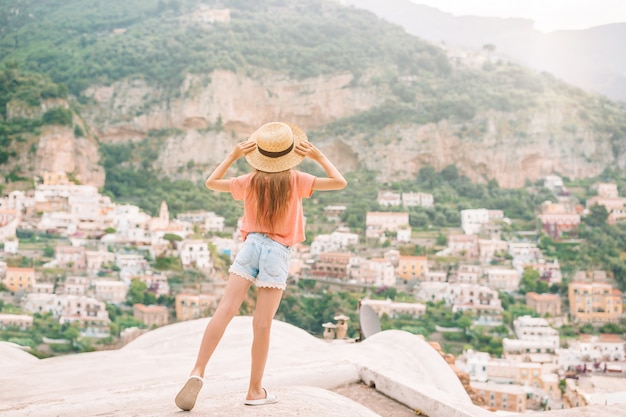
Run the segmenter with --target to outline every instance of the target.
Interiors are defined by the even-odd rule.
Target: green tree
[[[65,109],[61,107],[55,107],[45,112],[43,116],[43,120],[45,124],[55,124],[71,126],[72,124],[72,114],[71,110]]]
[[[43,252],[43,256],[49,258],[50,258],[54,257],[55,253],[55,248],[49,245],[46,245]]]
[[[579,329],[581,333],[590,334],[594,333],[595,331],[595,327],[590,323],[584,323]]]
[[[623,333],[623,329],[622,328],[619,324],[615,323],[607,323],[600,327],[600,332],[603,333],[621,334]]]
[[[73,345],[80,336],[80,331],[76,324],[73,323],[73,324],[67,327],[63,332],[63,337],[68,340],[70,340],[72,345]]]
[[[596,204],[589,208],[590,213],[584,217],[584,223],[590,226],[595,227],[600,227],[606,224],[608,217],[609,213],[604,205]]]
[[[539,272],[530,267],[524,269],[521,281],[520,280],[520,285],[519,289],[520,293],[525,294],[529,292],[538,292],[539,290],[538,282],[540,278]]]
[[[127,295],[127,304],[131,305],[140,304],[144,302],[145,295],[144,295],[147,289],[147,285],[139,279],[133,279],[129,288]]]

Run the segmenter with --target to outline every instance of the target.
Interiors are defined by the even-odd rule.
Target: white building
[[[602,375],[596,375],[592,374],[576,379],[570,378],[566,379],[566,390],[565,395],[566,403],[571,407],[576,407],[589,406],[591,409],[593,405],[603,406],[619,404],[626,404],[626,379]],[[610,412],[605,415],[610,415]]]
[[[478,265],[465,264],[461,264],[458,269],[455,276],[454,281],[457,283],[474,284],[478,284],[481,277],[483,273],[482,267]]]
[[[482,382],[486,382],[488,379],[487,370],[487,366],[491,358],[488,352],[478,352],[470,349],[463,352],[463,354],[456,360],[455,364],[460,370],[468,373],[471,380]]]
[[[13,328],[17,328],[21,330],[26,330],[32,327],[33,321],[33,317],[29,315],[3,314],[0,313],[0,329]]]
[[[50,294],[54,293],[54,284],[52,283],[34,283],[32,287],[32,291],[30,292],[37,293],[45,293]]]
[[[177,244],[181,261],[183,267],[190,267],[194,265],[200,269],[209,269],[213,267],[209,249],[208,247],[208,243],[202,240],[194,239],[190,239],[188,240],[183,240]]]
[[[535,318],[528,316],[523,316],[517,318],[514,322],[514,329],[517,339],[503,338],[503,350],[505,355],[510,354],[555,353],[559,346],[559,335],[557,330],[553,329],[545,319],[541,318]]]
[[[571,346],[576,348],[580,351],[581,357],[584,361],[624,361],[625,357],[624,348],[624,341],[619,335],[613,334],[602,334],[597,336],[586,334],[582,334],[579,339],[578,343],[573,343]]]
[[[494,290],[509,292],[513,292],[518,289],[521,278],[520,272],[514,269],[496,268],[489,268],[484,271],[487,277],[487,285]]]
[[[85,251],[86,266],[86,270],[89,275],[95,275],[105,267],[112,267],[115,263],[115,254],[111,252],[99,250],[100,251]]]
[[[89,297],[76,295],[65,295],[45,294],[28,294],[24,305],[24,309],[29,312],[36,313],[41,313],[50,312],[54,318],[58,318],[60,323],[72,323],[77,322],[83,336],[94,337],[106,337],[110,335],[109,330],[110,321],[104,303]]]
[[[392,263],[382,258],[366,259],[356,257],[351,260],[350,271],[350,277],[359,283],[380,287],[381,286],[393,286],[396,284],[395,269]]]
[[[402,193],[402,203],[404,207],[412,207],[416,206],[427,207],[433,207],[434,203],[434,199],[432,194],[417,192],[411,192],[407,193]]]
[[[354,233],[350,233],[348,228],[339,228],[339,229],[330,234],[317,235],[314,239],[310,246],[311,254],[315,256],[325,252],[336,252],[356,246],[359,242],[359,235]]]
[[[419,287],[416,292],[416,300],[426,302],[430,301],[432,302],[445,301],[449,306],[449,291],[451,287],[450,283],[446,282],[434,281],[423,281],[419,283]]]
[[[126,299],[128,288],[128,284],[121,281],[102,279],[92,280],[92,286],[94,290],[94,297],[98,300],[105,302],[116,304],[123,303]]]
[[[535,243],[523,242],[509,242],[509,246],[508,250],[510,255],[514,258],[513,263],[517,269],[517,265],[521,265],[529,263],[533,263],[543,258],[541,251]]]
[[[97,194],[93,195],[72,195],[68,197],[69,210],[78,231],[82,231],[86,233],[103,232],[108,228],[113,226],[115,218],[113,213],[115,205],[111,201],[110,197]]]
[[[554,195],[558,194],[564,190],[564,186],[562,178],[558,176],[554,175],[550,175],[545,177],[544,182],[544,187],[549,189]]]
[[[19,213],[25,212],[28,209],[34,207],[35,203],[34,193],[32,191],[26,192],[16,190],[11,192],[4,198],[0,199],[0,208],[7,209],[15,210]]]
[[[10,253],[14,253],[8,251],[16,248],[17,244],[10,244],[14,241],[17,242],[16,233],[17,228],[21,220],[21,214],[18,210],[14,209],[6,209],[0,208],[0,242],[5,242],[5,252]],[[6,243],[10,243],[9,244],[9,249],[7,249]]]
[[[390,191],[379,191],[377,197],[377,201],[379,205],[384,206],[400,206],[402,203],[401,193]]]
[[[398,242],[410,242],[411,238],[412,231],[410,227],[402,227],[404,228],[399,228],[397,231],[397,235],[396,237]]]
[[[366,217],[366,238],[378,238],[387,231],[393,232],[397,232],[398,229],[403,228],[410,227],[409,222],[409,212],[367,212]]]
[[[431,271],[429,270],[426,274],[424,280],[424,281],[435,282],[446,282],[447,280],[447,272],[443,271]]]
[[[19,249],[19,239],[15,238],[11,238],[4,241],[4,252],[8,254],[17,254]]]
[[[416,303],[394,302],[389,299],[383,300],[363,299],[361,301],[361,305],[369,305],[377,313],[379,317],[386,315],[391,318],[396,318],[402,316],[409,316],[413,318],[417,318],[426,313],[426,307],[424,304]]]
[[[117,204],[113,212],[113,226],[116,231],[116,237],[119,242],[133,242],[145,244],[149,244],[151,241],[149,230],[149,224],[151,217],[146,213],[142,212],[138,206],[126,204],[121,205]]]
[[[89,297],[65,295],[57,297],[57,303],[63,308],[59,320],[59,324],[70,323],[77,323],[79,327],[81,335],[88,337],[106,337],[110,336],[110,320],[104,303]]]
[[[341,220],[341,216],[342,214],[347,208],[346,206],[338,205],[332,205],[324,207],[324,214],[329,222],[330,221],[338,222]]]
[[[490,264],[493,259],[498,255],[506,254],[508,251],[508,242],[502,240],[496,239],[478,239],[479,257],[482,265],[486,265]]]
[[[482,208],[484,209],[473,209],[461,210],[461,226],[465,234],[479,234],[483,230],[483,226],[494,221],[503,220],[504,216],[502,210],[489,210]]]
[[[37,230],[42,231],[51,231],[72,234],[76,233],[77,229],[77,225],[71,213],[64,211],[54,211],[50,212],[44,212],[37,226]]]
[[[448,239],[446,254],[456,255],[461,256],[468,258],[478,258],[478,239],[476,235],[468,234],[449,234]]]
[[[213,212],[188,212],[186,213],[179,213],[176,217],[179,221],[195,224],[201,225],[204,230],[212,232],[223,232],[225,224],[225,218],[217,215]]]
[[[85,295],[90,285],[89,279],[85,277],[75,276],[68,276],[65,281],[57,291],[57,294],[78,295]]]
[[[458,312],[469,311],[474,315],[474,324],[488,326],[497,326],[502,324],[502,315],[503,309],[497,292],[487,287],[473,284],[455,284],[449,288],[447,303],[452,304],[452,312]]]
[[[115,263],[120,269],[120,276],[124,278],[128,278],[130,276],[140,275],[148,270],[148,263],[146,259],[142,256],[137,254],[115,254]]]

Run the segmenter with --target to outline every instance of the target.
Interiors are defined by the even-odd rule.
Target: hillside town
[[[505,240],[502,231],[510,222],[502,210],[487,207],[461,210],[459,227],[441,238],[416,236],[409,222],[409,207],[434,207],[433,194],[405,193],[381,189],[376,197],[381,211],[367,212],[362,234],[353,231],[339,220],[346,206],[324,206],[325,221],[334,227],[331,233],[315,235],[309,244],[294,246],[290,274],[292,284],[304,279],[340,291],[358,290],[373,295],[380,289],[393,289],[406,295],[402,300],[365,296],[358,304],[370,306],[382,321],[397,318],[419,321],[432,305],[447,309],[455,316],[454,326],[438,323],[437,332],[453,342],[472,328],[486,329],[503,335],[494,353],[465,346],[451,365],[490,409],[510,411],[547,410],[623,402],[626,395],[626,364],[623,333],[610,330],[624,325],[623,295],[607,271],[593,269],[577,271],[566,281],[558,259],[541,251],[537,231],[522,231]],[[7,341],[51,355],[73,352],[78,345],[91,350],[118,348],[145,331],[176,322],[210,316],[224,289],[228,263],[235,257],[242,243],[238,228],[226,228],[224,216],[213,212],[178,213],[173,219],[164,200],[155,218],[133,205],[116,203],[92,186],[74,184],[64,172],[46,172],[31,191],[12,191],[0,199],[0,290],[0,329],[13,335]],[[560,177],[547,176],[543,185],[555,194],[557,202],[542,203],[537,219],[542,233],[558,242],[571,234],[594,206],[603,206],[608,214],[607,223],[614,224],[626,217],[626,198],[620,197],[615,183],[597,183],[597,194],[581,206],[572,203]],[[335,311],[335,323],[325,323],[320,333],[325,340],[346,339],[348,326],[359,327],[345,315],[359,312]],[[39,319],[56,328],[58,337],[44,337],[40,345],[30,347],[28,334]],[[438,248],[434,255],[405,254],[404,244]],[[522,313],[513,314],[509,308],[513,301],[524,306]]]

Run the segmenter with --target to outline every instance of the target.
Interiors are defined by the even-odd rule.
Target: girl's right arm
[[[235,147],[215,169],[207,179],[205,183],[206,187],[212,190],[223,192],[230,192],[230,179],[223,179],[228,169],[235,161],[256,148],[256,143],[254,142],[246,141],[238,143]]]
[[[313,184],[313,190],[339,190],[345,188],[348,183],[340,172],[320,150],[308,141],[304,141],[296,146],[296,153],[312,159],[319,163],[327,174],[328,178],[323,178],[317,177]]]

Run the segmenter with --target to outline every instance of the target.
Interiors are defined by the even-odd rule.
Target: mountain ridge
[[[623,105],[571,86],[548,74],[535,72],[505,61],[486,50],[468,53],[429,44],[365,11],[328,1],[274,0],[257,7],[254,2],[235,0],[217,2],[193,0],[178,3],[121,1],[103,3],[93,0],[78,13],[79,1],[57,2],[55,11],[36,24],[49,29],[66,19],[72,21],[71,32],[55,31],[49,39],[30,21],[3,29],[0,45],[5,47],[1,63],[18,62],[25,72],[37,69],[62,85],[64,80],[70,80],[68,101],[74,116],[64,122],[74,127],[74,140],[83,133],[95,143],[108,144],[147,141],[153,148],[145,155],[119,163],[138,169],[148,169],[177,178],[199,179],[206,175],[232,145],[266,121],[280,119],[298,122],[323,149],[339,159],[344,171],[367,169],[378,171],[378,181],[413,178],[424,165],[440,169],[452,163],[475,182],[495,179],[505,187],[515,187],[549,174],[557,173],[574,178],[597,175],[609,166],[626,167],[626,110]],[[221,8],[225,21],[213,22],[198,20],[210,5]],[[45,11],[37,2],[27,2],[23,13],[39,16]],[[33,152],[41,145],[41,134],[34,131],[29,143]],[[87,162],[75,166],[97,166],[98,152],[93,149]],[[25,138],[11,133],[4,141],[14,145]],[[23,94],[11,83],[5,84],[9,96]],[[10,164],[0,168],[6,175],[18,165]],[[29,95],[38,105],[43,90]],[[51,42],[61,42],[63,48],[50,48]],[[55,159],[53,150],[45,157]]]
[[[546,33],[534,29],[533,20],[521,18],[506,18],[454,15],[429,6],[419,4],[410,0],[394,0],[383,2],[372,0],[343,0],[344,3],[371,11],[380,17],[399,25],[412,34],[435,43],[445,42],[447,44],[476,49],[486,44],[495,45],[497,51],[509,59],[540,71],[548,71],[568,82],[617,100],[626,101],[626,60],[621,52],[621,39],[626,38],[626,23],[615,23],[578,30],[562,30]],[[595,53],[594,57],[585,58],[589,53]]]

